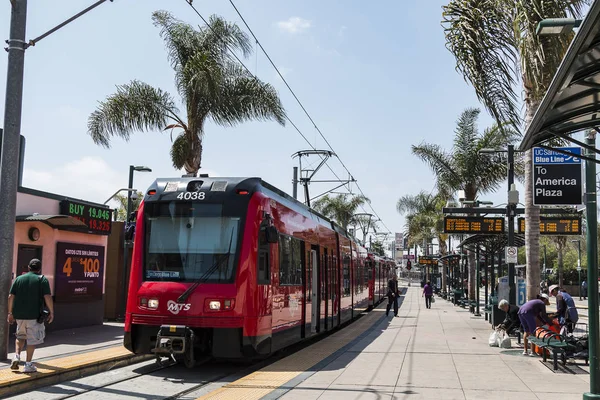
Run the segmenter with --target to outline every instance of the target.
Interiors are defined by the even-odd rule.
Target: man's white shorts
[[[17,320],[17,328],[16,335],[17,339],[22,340],[26,340],[28,345],[32,345],[32,346],[41,344],[44,342],[45,334],[45,325],[42,323],[38,323],[37,320]]]

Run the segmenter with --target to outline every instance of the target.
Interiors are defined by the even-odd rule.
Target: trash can
[[[457,305],[460,299],[462,299],[464,295],[464,291],[459,289],[455,289],[453,293],[453,304]]]

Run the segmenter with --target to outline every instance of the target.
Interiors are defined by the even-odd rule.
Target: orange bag
[[[531,346],[531,350],[537,354],[543,357],[543,351],[545,351],[547,358],[551,356],[549,350],[544,350],[544,349],[532,343]],[[548,326],[549,330],[556,333],[560,333],[560,326],[557,319],[553,319],[553,324]],[[537,327],[533,335],[537,338],[543,338],[546,334],[547,331],[541,327]]]

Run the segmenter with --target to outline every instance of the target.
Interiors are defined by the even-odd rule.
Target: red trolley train
[[[138,211],[127,302],[124,346],[136,354],[151,353],[181,359],[190,367],[201,354],[221,358],[255,358],[265,356],[279,349],[338,327],[384,298],[387,281],[394,271],[393,263],[370,254],[339,226],[259,178],[200,178],[157,179],[149,188]]]

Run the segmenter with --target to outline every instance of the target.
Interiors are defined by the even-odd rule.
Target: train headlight
[[[148,306],[146,306],[150,309],[158,309],[159,304],[159,300],[157,299],[149,299],[148,302]]]
[[[221,302],[219,301],[210,301],[209,304],[209,309],[212,310],[220,310],[221,306]]]

